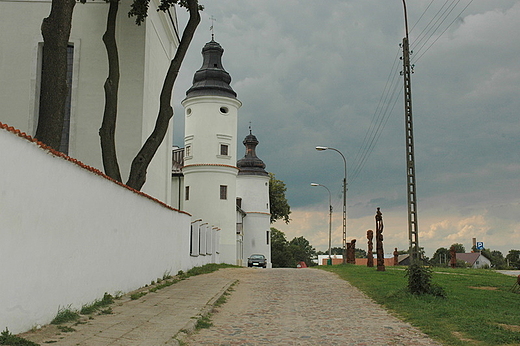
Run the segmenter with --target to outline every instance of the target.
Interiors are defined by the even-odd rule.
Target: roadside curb
[[[197,323],[200,319],[209,315],[212,313],[217,302],[225,293],[229,291],[232,286],[239,282],[239,280],[231,280],[225,284],[217,294],[210,299],[202,309],[200,313],[194,316],[186,323],[184,327],[179,330],[166,345],[169,346],[180,346],[186,339],[186,338],[196,330]]]

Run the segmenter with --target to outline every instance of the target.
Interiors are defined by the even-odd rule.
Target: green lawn
[[[428,296],[416,296],[406,292],[407,279],[405,277],[405,267],[387,267],[385,272],[378,272],[375,267],[371,268],[353,265],[338,265],[334,266],[319,266],[319,268],[333,272],[357,287],[374,300],[406,321],[417,327],[434,339],[448,345],[520,345],[520,294],[510,292],[511,287],[516,283],[516,277],[508,276],[489,270],[434,268],[432,283],[438,284],[444,288],[447,294],[447,298]]]

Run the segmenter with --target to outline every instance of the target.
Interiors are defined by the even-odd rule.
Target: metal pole
[[[407,184],[408,206],[408,220],[409,242],[409,252],[412,262],[419,259],[418,225],[417,210],[416,182],[415,177],[414,148],[412,109],[411,78],[411,73],[408,26],[407,13],[405,0],[403,0],[405,27],[405,37],[402,44],[403,52],[404,97],[405,107],[406,154],[407,168]]]
[[[347,263],[346,260],[347,251],[346,246],[347,240],[346,242],[347,236],[347,199],[346,195],[347,191],[347,162],[345,156],[338,150],[334,148],[330,147],[317,146],[315,150],[321,151],[329,149],[338,152],[341,156],[344,162],[344,168],[343,191],[343,245],[343,259],[342,263],[345,264]]]
[[[319,186],[323,187],[328,190],[329,198],[329,232],[328,247],[328,251],[329,257],[328,264],[332,264],[331,251],[331,238],[332,220],[332,216],[333,208],[331,202],[331,193],[329,189],[324,185],[316,183],[311,183],[311,186]]]

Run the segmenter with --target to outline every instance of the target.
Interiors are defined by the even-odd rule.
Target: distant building
[[[473,268],[491,267],[491,261],[486,257],[482,254],[478,252],[473,252],[471,253],[457,253],[456,256],[457,260],[461,260],[466,262],[468,264]]]
[[[392,254],[385,254],[384,257],[385,262],[385,266],[393,266],[394,264],[394,259]],[[331,255],[332,263],[332,265],[341,264],[343,263],[343,259],[342,261],[343,256],[341,255]],[[327,255],[318,255],[318,259],[317,261],[318,265],[327,265],[327,261],[329,257],[328,253]],[[355,265],[362,265],[366,266],[367,264],[368,259],[366,258],[356,258],[355,261],[356,261]],[[376,264],[377,259],[375,255],[374,258],[374,264]],[[400,261],[399,263],[401,265],[402,265]]]

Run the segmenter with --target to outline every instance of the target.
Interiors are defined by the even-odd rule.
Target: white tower
[[[271,267],[270,224],[269,185],[269,176],[265,169],[266,165],[256,154],[256,147],[259,143],[256,137],[252,134],[250,129],[250,134],[244,139],[243,143],[246,147],[246,155],[236,163],[239,169],[237,180],[237,197],[241,198],[241,208],[246,214],[243,220],[243,248],[244,260],[254,254],[263,254],[267,259],[268,267]]]
[[[186,93],[186,98],[182,102],[185,112],[185,152],[183,172],[184,176],[184,209],[196,219],[201,219],[211,225],[220,229],[220,240],[219,249],[214,249],[220,253],[220,261],[225,263],[236,264],[236,179],[238,171],[236,164],[236,139],[238,110],[241,106],[241,102],[236,98],[236,94],[230,86],[231,78],[222,66],[221,59],[224,49],[213,39],[202,48],[203,62],[202,67],[195,73],[192,86]]]

